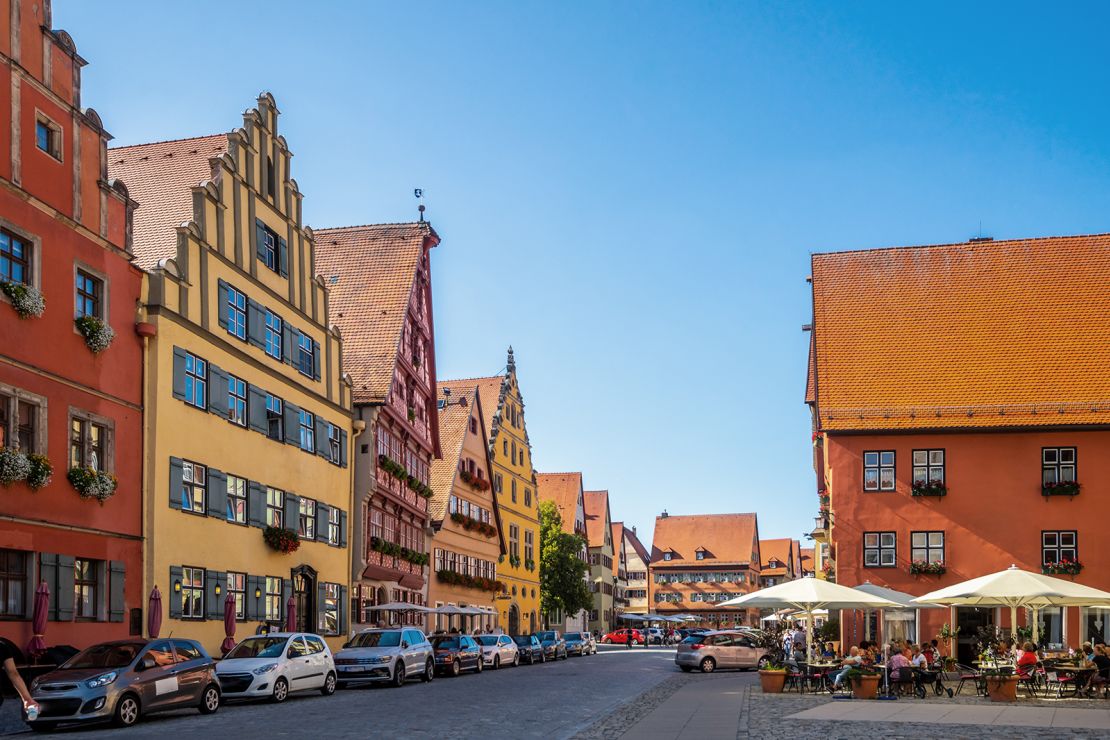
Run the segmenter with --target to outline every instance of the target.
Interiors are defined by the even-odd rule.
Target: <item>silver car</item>
[[[586,656],[597,652],[595,643],[592,634],[588,632],[569,632],[564,634],[567,656],[571,655]]]
[[[688,672],[696,668],[707,674],[719,668],[752,669],[762,667],[770,658],[768,651],[760,647],[753,636],[745,631],[735,630],[722,630],[688,637],[677,646],[675,662],[683,671]]]
[[[504,666],[518,666],[521,659],[518,647],[512,638],[507,635],[488,634],[490,635],[478,635],[474,637],[480,646],[483,662],[494,669]]]
[[[409,678],[418,676],[422,682],[431,682],[436,674],[433,648],[422,631],[412,628],[364,629],[335,654],[334,662],[338,671],[340,688],[352,683],[371,682],[387,682],[400,687]]]
[[[32,696],[40,708],[37,719],[29,723],[35,731],[49,731],[60,723],[112,720],[119,726],[132,726],[144,715],[161,711],[194,707],[204,714],[215,713],[220,706],[221,694],[214,668],[214,661],[196,641],[178,638],[149,640],[133,639],[102,643],[83,650],[54,670],[35,679],[30,686]]]
[[[285,701],[291,693],[309,690],[318,690],[325,696],[331,696],[336,690],[337,676],[331,652],[324,640],[313,633],[289,633],[282,632],[248,637],[237,644],[217,665],[216,671],[225,699],[254,698],[268,698],[277,703]]]

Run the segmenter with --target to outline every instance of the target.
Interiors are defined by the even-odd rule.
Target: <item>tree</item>
[[[592,597],[585,579],[589,566],[579,556],[586,546],[584,538],[563,531],[561,514],[553,501],[541,501],[539,505],[540,533],[540,572],[541,612],[546,615],[560,612],[570,615],[592,607]]]

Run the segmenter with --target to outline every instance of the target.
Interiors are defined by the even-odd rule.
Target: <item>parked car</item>
[[[696,668],[706,673],[722,668],[750,669],[761,668],[771,659],[771,655],[763,648],[759,647],[754,637],[750,634],[740,630],[723,630],[688,637],[676,647],[675,662],[683,671],[688,672]]]
[[[430,639],[434,655],[435,669],[440,672],[456,678],[464,670],[472,670],[479,674],[483,669],[483,661],[481,648],[474,638],[463,634],[443,634],[434,636]]]
[[[637,629],[619,629],[608,633],[603,637],[602,642],[605,644],[628,644],[630,641],[632,645],[643,644],[643,637],[641,631]]]
[[[510,636],[502,634],[490,634],[486,635],[480,635],[475,638],[480,647],[484,663],[494,669],[507,665],[518,666],[520,662],[520,655],[519,650],[515,642]]]
[[[657,644],[662,645],[665,640],[665,632],[661,628],[649,627],[645,631],[645,639],[648,640],[649,644]]]
[[[551,660],[566,659],[567,654],[565,641],[559,631],[555,630],[536,631],[535,635],[539,640],[543,648],[545,659]]]
[[[435,664],[432,645],[421,630],[412,628],[366,629],[355,635],[335,656],[335,663],[339,673],[339,687],[366,682],[387,682],[399,687],[410,677],[419,677],[424,683],[433,680],[435,673]]]
[[[706,628],[682,628],[677,630],[676,631],[677,642],[680,642],[693,635],[701,635],[706,634],[711,631]]]
[[[567,655],[572,655],[585,656],[596,652],[596,645],[590,632],[571,632],[564,635]]]
[[[190,639],[175,638],[151,640],[132,639],[100,643],[78,653],[53,670],[34,679],[29,688],[40,708],[37,720],[28,723],[35,731],[50,731],[60,723],[112,720],[119,726],[132,726],[144,715],[162,711],[194,707],[204,714],[211,714],[219,710],[221,695],[213,660],[199,643]]]
[[[325,696],[333,694],[337,687],[337,673],[332,653],[322,638],[314,634],[278,632],[249,637],[238,643],[217,665],[216,672],[225,699],[268,698],[277,703],[285,701],[290,693],[317,689]]]
[[[518,635],[512,637],[513,641],[517,645],[521,660],[531,665],[537,662],[544,663],[546,659],[543,646],[539,640],[535,635]]]

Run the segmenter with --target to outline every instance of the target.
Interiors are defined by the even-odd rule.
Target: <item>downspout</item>
[[[348,450],[350,499],[348,523],[348,541],[347,564],[348,581],[354,588],[353,567],[354,558],[353,553],[356,542],[353,534],[356,510],[355,506],[356,494],[356,474],[355,451],[357,447],[356,442],[358,438],[366,428],[366,423],[362,419],[362,410],[359,406],[359,419],[352,419],[352,433],[350,450]],[[350,600],[354,595],[349,588],[348,595],[348,603],[339,607],[347,609],[350,615]],[[347,623],[350,634],[347,638],[353,636],[352,621],[348,618]],[[362,521],[361,513],[358,517],[358,521]],[[361,598],[359,602],[361,607]]]

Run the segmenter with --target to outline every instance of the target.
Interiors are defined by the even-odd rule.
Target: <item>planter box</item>
[[[1061,483],[1049,486],[1042,486],[1042,496],[1074,496],[1079,494],[1080,490],[1080,484],[1071,482]]]
[[[851,680],[853,695],[854,699],[876,699],[878,686],[881,677],[877,674],[873,675],[864,675]]]
[[[986,687],[989,697],[992,702],[1015,702],[1017,699],[1017,685],[1019,678],[1016,676],[986,676],[985,681]]]
[[[760,670],[759,673],[763,693],[782,693],[786,677],[786,670]]]

